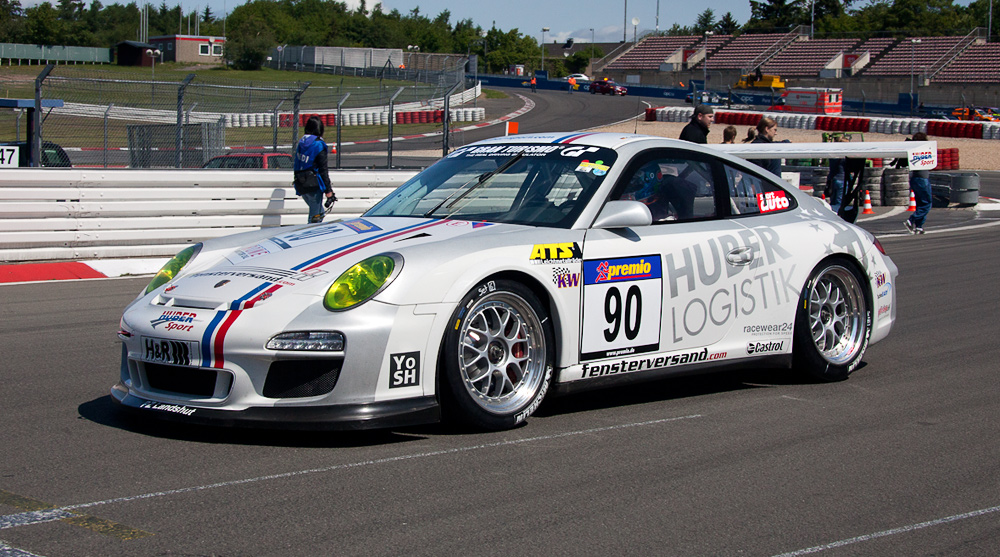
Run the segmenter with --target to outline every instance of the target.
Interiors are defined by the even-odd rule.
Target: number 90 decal
[[[620,355],[659,351],[660,319],[662,300],[662,275],[659,255],[584,261],[583,318],[583,329],[581,337],[581,360],[592,360]]]

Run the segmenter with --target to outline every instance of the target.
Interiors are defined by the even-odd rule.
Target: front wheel
[[[835,260],[825,262],[814,271],[804,289],[796,315],[793,351],[793,364],[795,368],[823,381],[837,381],[846,379],[860,363],[870,339],[872,323],[872,316],[868,294],[863,286],[866,282],[864,276],[851,264]]]
[[[511,428],[521,423],[537,409],[550,385],[555,351],[551,321],[543,305],[529,289],[518,283],[506,280],[491,280],[482,283],[465,296],[454,314],[444,340],[442,356],[444,410],[448,416],[483,429],[498,430]]]

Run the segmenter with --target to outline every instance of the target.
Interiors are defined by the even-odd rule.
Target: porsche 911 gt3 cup
[[[433,422],[444,416],[484,429],[511,428],[527,419],[551,391],[570,391],[729,366],[787,366],[824,380],[843,380],[859,365],[868,345],[887,336],[895,319],[895,266],[872,235],[832,213],[828,206],[758,167],[714,147],[636,135],[578,133],[517,136],[489,140],[459,148],[403,185],[357,219],[247,232],[190,246],[168,262],[123,314],[119,335],[123,342],[120,379],[111,392],[120,406],[148,415],[191,422],[275,427],[366,428]],[[887,147],[839,143],[789,146],[728,146],[743,157],[900,155]],[[921,164],[915,150],[931,144],[890,144]]]

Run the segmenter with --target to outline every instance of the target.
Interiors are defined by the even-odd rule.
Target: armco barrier
[[[210,238],[266,227],[306,223],[307,205],[293,192],[291,171],[240,171],[178,170],[174,171],[13,169],[0,171],[0,262],[173,255],[187,244]],[[337,171],[330,174],[333,187],[339,199],[329,217],[347,218],[359,215],[415,174],[415,171]]]

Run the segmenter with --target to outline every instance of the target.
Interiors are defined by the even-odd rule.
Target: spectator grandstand
[[[816,77],[832,59],[841,53],[850,51],[861,41],[857,39],[816,39],[795,41],[764,64],[762,68],[763,73],[784,76],[801,76]]]
[[[861,54],[868,52],[872,61],[876,60],[895,43],[900,39],[889,37],[875,37],[868,39],[846,54]]]
[[[934,77],[933,82],[950,83],[995,83],[1000,82],[1000,67],[997,63],[1000,58],[1000,43],[972,44]]]
[[[746,68],[763,53],[773,48],[781,41],[787,38],[787,34],[743,34],[729,41],[715,51],[709,51],[708,66],[714,69],[732,69],[741,70]],[[732,37],[722,36],[728,38]]]
[[[962,42],[965,37],[951,36],[943,37],[924,37],[906,38],[901,41],[873,63],[861,71],[860,75],[872,77],[910,76],[914,71],[919,74],[933,66],[947,53]]]
[[[964,36],[849,38],[808,38],[808,27],[800,26],[787,33],[723,35],[648,36],[637,45],[622,44],[624,54],[614,53],[606,58],[611,64],[595,69],[597,76],[644,84],[683,87],[705,77],[712,77],[712,88],[719,90],[738,83],[743,75],[752,74],[759,69],[762,74],[780,76],[792,87],[840,87],[846,97],[895,105],[907,113],[915,109],[905,99],[909,91],[915,93],[921,104],[933,105],[980,104],[998,105],[996,87],[1000,82],[1000,43],[986,43],[986,29],[977,27]],[[707,68],[703,67],[702,54],[707,50]],[[955,84],[964,84],[960,92]]]
[[[653,36],[645,38],[634,47],[610,63],[605,69],[610,70],[658,70],[665,59],[675,53],[678,49],[691,47],[703,38],[699,35],[691,35],[687,36]]]

